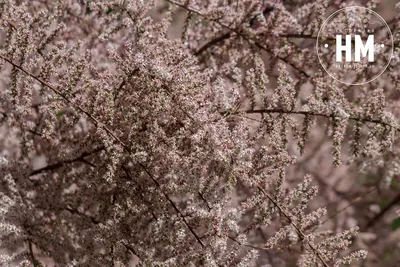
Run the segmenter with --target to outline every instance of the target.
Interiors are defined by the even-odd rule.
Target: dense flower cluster
[[[0,120],[2,133],[0,157],[0,262],[2,266],[41,266],[45,263],[61,266],[241,266],[269,266],[273,260],[259,255],[288,250],[295,251],[298,266],[337,266],[365,258],[366,250],[348,251],[357,228],[336,232],[321,228],[327,209],[309,206],[318,191],[310,175],[296,174],[302,181],[292,188],[288,180],[288,171],[307,151],[313,129],[327,129],[323,137],[332,140],[332,164],[340,165],[343,160],[363,171],[385,170],[382,181],[388,185],[399,170],[398,124],[386,99],[392,88],[384,88],[376,81],[355,90],[337,83],[315,66],[316,54],[306,41],[313,40],[329,10],[327,1],[235,1],[169,0],[157,2],[144,0],[58,1],[43,0],[37,1],[0,0]],[[400,72],[391,71],[385,76],[397,84]],[[338,9],[344,1],[333,1]],[[170,32],[179,29],[178,38]],[[351,152],[341,155],[349,145]],[[400,63],[394,61],[392,69]]]

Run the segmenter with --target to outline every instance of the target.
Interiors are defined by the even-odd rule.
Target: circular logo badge
[[[393,37],[389,26],[381,16],[372,10],[362,7],[354,6],[341,9],[331,14],[323,24],[318,34],[316,46],[318,58],[322,66],[329,75],[334,79],[342,83],[352,85],[360,85],[368,83],[378,78],[386,69],[389,65],[393,55],[394,43]]]

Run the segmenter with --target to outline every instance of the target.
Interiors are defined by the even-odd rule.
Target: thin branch
[[[32,241],[30,240],[28,240],[29,254],[31,258],[32,263],[34,267],[41,267],[41,265],[39,261],[35,258],[33,251],[32,245]]]
[[[202,193],[199,191],[198,192],[199,196],[203,201],[206,205],[209,211],[213,210],[212,209],[212,208],[204,197]]]
[[[326,220],[322,221],[320,225],[324,224],[328,221],[332,219],[342,212],[346,210],[350,207],[357,203],[367,196],[368,195],[378,190],[377,189],[376,187],[363,194],[362,195],[355,198],[346,206],[336,212],[327,218]]]
[[[205,248],[205,246],[198,235],[197,235],[193,229],[189,224],[185,217],[172,200],[167,193],[165,193],[162,189],[160,184],[159,183],[152,175],[142,163],[139,163],[139,165],[146,173],[154,183],[156,186],[164,196],[169,202],[176,212],[182,219],[182,220],[189,230],[193,235],[196,239],[199,244],[204,248]]]
[[[211,40],[205,44],[193,54],[196,56],[197,56],[201,54],[201,53],[205,51],[209,48],[231,37],[232,32],[230,31]],[[275,8],[269,7],[268,7],[263,10],[263,15],[265,16],[273,10]],[[257,18],[258,15],[254,15],[249,21],[250,27],[254,24],[254,22]]]
[[[68,211],[72,214],[78,215],[86,218],[92,222],[92,223],[97,225],[98,224],[101,222],[95,218],[84,213],[77,211],[79,210],[75,210],[71,208],[66,207],[68,208],[66,208],[64,209]]]
[[[136,252],[134,248],[133,249],[130,245],[124,244],[123,245],[132,255],[136,256],[139,260],[140,261],[141,261],[139,257],[137,252]]]
[[[32,78],[48,88],[56,94],[60,96],[60,97],[74,108],[86,115],[93,122],[96,127],[104,129],[108,135],[109,135],[119,143],[123,146],[123,148],[129,152],[130,154],[130,150],[129,147],[125,144],[107,127],[96,118],[83,108],[69,99],[67,96],[53,86],[23,68],[19,65],[7,58],[0,54],[0,58],[4,60],[19,70]]]
[[[212,46],[217,44],[225,40],[230,38],[231,36],[231,32],[228,32],[211,40],[198,49],[194,54],[196,56],[200,55],[202,53]]]
[[[291,38],[308,39],[317,39],[317,36],[315,36],[304,34],[283,34],[279,35],[279,37],[286,38]],[[333,38],[332,38],[328,38],[328,40],[337,40]]]
[[[3,116],[2,120],[6,118],[7,118],[8,115],[7,114],[4,110],[0,109],[0,114]]]
[[[227,235],[228,238],[240,245],[243,246],[251,248],[258,250],[266,251],[270,251],[272,250],[265,247],[258,246],[246,243],[242,243],[235,238]],[[277,250],[281,250],[293,247],[296,243],[294,243],[289,245],[278,247]],[[261,229],[259,229],[261,234],[264,235],[264,234]]]
[[[249,110],[239,111],[235,113],[228,113],[227,111],[221,112],[219,113],[222,115],[228,114],[231,115],[237,115],[241,113],[252,114],[259,114],[274,113],[283,114],[304,115],[314,116],[317,117],[334,118],[335,116],[333,113],[331,114],[320,113],[309,111],[284,110],[282,109],[261,109],[257,110]],[[400,132],[400,128],[397,127],[385,122],[375,119],[371,119],[352,116],[348,118],[349,120],[358,121],[366,123],[370,123],[379,124],[385,126],[390,127]]]
[[[83,158],[80,160],[80,161],[94,168],[98,167],[94,164]]]
[[[341,209],[337,211],[319,224],[312,229],[311,232],[314,232],[317,228],[334,218],[339,214],[351,207],[355,204],[362,200],[366,196],[378,190],[377,189],[376,187],[368,191],[362,195],[357,197],[350,201],[350,203]]]
[[[302,241],[305,241],[305,235],[299,227],[293,222],[291,218],[281,206],[280,208],[280,206],[264,189],[257,185],[257,187],[260,191],[261,192],[277,207],[280,212],[281,213],[287,218],[292,226],[293,226],[300,236]],[[307,242],[306,242],[308,246],[312,249],[313,253],[318,257],[325,267],[329,267],[329,266],[322,257],[319,252],[311,243]]]
[[[53,164],[47,166],[42,168],[38,169],[32,171],[29,176],[33,176],[42,173],[42,172],[54,170],[59,168],[66,164],[69,164],[80,161],[85,163],[93,167],[95,167],[95,165],[85,160],[85,157],[95,154],[105,149],[105,147],[103,146],[97,148],[92,151],[83,153],[77,157],[73,159],[67,160]]]
[[[246,243],[242,243],[233,237],[227,235],[227,237],[241,246],[243,246],[259,250],[267,251],[271,250],[264,247],[257,246]]]
[[[140,197],[150,211],[152,215],[152,217],[156,220],[158,219],[154,212],[151,208],[151,203],[145,199],[145,197],[143,193],[144,189],[143,188],[140,184],[140,183],[134,180],[131,176],[128,169],[124,166],[122,166],[122,168],[129,179],[134,182],[139,189],[139,193]]]
[[[384,214],[388,211],[394,206],[398,203],[400,203],[400,194],[398,194],[390,203],[371,219],[370,220],[365,227],[365,229],[367,229],[371,227],[377,222],[378,222],[380,218],[384,216]]]

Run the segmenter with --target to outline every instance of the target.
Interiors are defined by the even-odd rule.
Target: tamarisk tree
[[[279,257],[286,257],[288,266],[340,266],[366,257],[366,250],[348,249],[359,228],[337,231],[327,228],[322,222],[328,211],[324,207],[309,204],[318,194],[318,188],[310,175],[293,174],[290,170],[306,157],[313,156],[311,135],[319,131],[330,144],[329,165],[351,164],[358,171],[383,171],[381,185],[388,185],[398,171],[399,153],[395,103],[391,100],[399,80],[398,63],[395,59],[384,77],[361,87],[343,85],[330,78],[316,63],[317,54],[310,45],[327,15],[329,2],[334,2],[337,8],[352,4],[344,1],[281,1],[231,0],[149,1],[145,0],[53,1],[0,0],[0,121],[1,125],[0,192],[0,261],[2,266],[267,266]],[[396,17],[392,30],[396,34],[398,25]],[[370,1],[367,6],[374,8],[377,1]]]

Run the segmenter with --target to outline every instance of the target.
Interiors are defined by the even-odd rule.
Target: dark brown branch
[[[83,158],[80,160],[80,161],[94,168],[98,167],[94,164]]]
[[[7,113],[5,112],[1,109],[0,108],[0,113],[3,117],[4,118],[2,119],[7,118]]]
[[[81,155],[76,158],[64,161],[49,165],[45,167],[35,170],[32,171],[29,176],[33,176],[39,174],[43,172],[48,171],[54,170],[59,168],[66,164],[69,164],[80,161],[85,163],[93,167],[95,167],[95,165],[85,160],[85,157],[95,154],[105,149],[104,146],[102,146],[100,147],[93,150],[94,151],[86,152],[82,153]]]
[[[258,110],[251,110],[239,111],[235,113],[229,113],[229,111],[222,112],[219,114],[224,115],[226,114],[231,115],[237,115],[241,113],[252,114],[263,114],[270,113],[285,114],[302,115],[307,116],[305,115],[317,117],[333,118],[336,116],[332,113],[333,114],[316,113],[318,112],[306,111],[287,110],[279,109],[260,109]],[[392,128],[400,132],[400,128],[397,127],[385,122],[375,119],[371,119],[359,117],[354,117],[350,116],[348,119],[350,120],[363,122],[366,123],[371,123],[378,124]]]
[[[133,249],[130,245],[124,244],[123,245],[132,255],[136,256],[139,260],[140,261],[141,261],[139,257],[137,252],[136,252],[134,248]]]
[[[72,214],[78,215],[86,218],[92,222],[93,224],[97,224],[96,225],[100,223],[100,221],[99,221],[95,218],[84,213],[77,211],[79,210],[75,210],[71,208],[66,207],[68,208],[66,208],[64,209],[68,211]]]
[[[228,32],[226,33],[221,35],[211,40],[198,49],[194,54],[196,56],[200,55],[202,53],[211,47],[225,40],[230,38],[232,34],[232,32]],[[294,34],[282,34],[284,35],[279,35],[279,37],[284,38],[290,38],[309,39],[317,39],[317,37],[315,36],[310,35]],[[327,40],[335,40],[334,38],[330,38]]]
[[[224,34],[211,40],[205,44],[198,50],[193,54],[196,56],[197,56],[201,54],[201,53],[205,51],[209,48],[225,40],[225,39],[229,39],[231,36],[232,32],[228,32]],[[263,11],[263,14],[264,16],[271,12],[274,8],[270,7],[266,7]],[[253,27],[254,22],[257,18],[258,15],[251,17],[249,24],[251,28],[252,25]]]
[[[152,209],[151,208],[152,205],[145,198],[144,193],[143,195],[144,190],[142,186],[141,186],[139,182],[135,181],[131,176],[128,170],[125,166],[122,166],[122,168],[129,179],[130,180],[134,182],[139,189],[139,193],[140,197],[150,211],[152,215],[152,217],[156,220],[158,219],[156,215]]]
[[[211,40],[205,44],[198,50],[193,54],[196,56],[200,55],[201,53],[205,51],[209,48],[225,40],[225,39],[229,39],[231,36],[232,32],[228,32],[224,34]],[[264,16],[271,12],[274,8],[270,7],[266,7],[263,11],[263,14]],[[249,23],[250,27],[253,26],[254,22],[257,18],[257,15],[251,18]]]
[[[394,206],[398,203],[400,203],[400,194],[398,194],[392,201],[369,221],[365,227],[365,229],[367,229],[371,227],[380,220],[380,218],[384,216],[384,214],[388,211]]]
[[[168,201],[174,209],[176,212],[181,218],[186,226],[196,239],[200,245],[204,248],[205,248],[205,246],[198,235],[197,235],[193,229],[189,224],[185,217],[172,200],[168,195],[168,194],[163,191],[160,184],[158,182],[147,169],[142,163],[139,163],[139,164],[149,177],[154,183],[159,190]]]
[[[198,192],[199,196],[203,201],[206,205],[208,209],[208,211],[211,211],[212,208],[211,207],[207,201],[204,197],[202,193],[199,191]]]
[[[304,34],[283,34],[279,35],[279,37],[286,38],[291,38],[308,39],[317,39],[317,36],[315,36]],[[336,40],[333,38],[328,38],[328,40]]]
[[[194,54],[196,56],[200,55],[202,53],[212,46],[217,44],[225,40],[225,39],[229,39],[231,36],[231,32],[228,32],[224,34],[211,40],[198,49]]]
[[[29,253],[32,263],[34,267],[41,267],[41,265],[39,261],[35,258],[33,251],[32,245],[32,241],[30,240],[28,240],[28,243]]]

